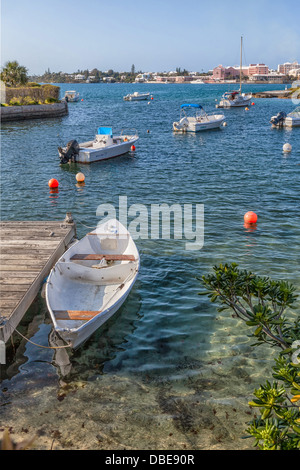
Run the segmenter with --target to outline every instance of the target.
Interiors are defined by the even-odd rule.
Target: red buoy
[[[251,211],[247,212],[244,216],[244,219],[245,223],[250,224],[255,224],[257,221],[257,217],[256,213],[255,213]]]
[[[131,151],[135,151],[135,146],[133,144],[131,147]]]
[[[252,106],[256,104],[254,103],[253,101],[251,104]]]
[[[59,186],[59,182],[54,178],[53,178],[49,180],[48,184],[50,188],[57,188]]]

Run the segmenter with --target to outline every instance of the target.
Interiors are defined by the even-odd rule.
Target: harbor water
[[[224,110],[227,126],[217,130],[190,134],[175,134],[172,129],[172,121],[178,121],[181,103],[200,103],[208,113],[215,110],[216,102],[229,87],[224,85],[156,84],[60,84],[62,97],[66,90],[76,88],[82,101],[69,104],[69,115],[63,118],[4,123],[1,130],[1,220],[63,220],[67,212],[71,212],[76,222],[78,239],[94,228],[100,220],[97,207],[108,203],[118,211],[121,196],[132,213],[143,205],[149,213],[155,204],[204,206],[204,243],[200,249],[188,250],[185,237],[153,238],[144,236],[135,240],[141,256],[141,267],[137,282],[121,309],[78,350],[50,349],[53,332],[42,289],[19,328],[28,341],[15,334],[13,339],[19,347],[7,352],[7,363],[1,366],[1,395],[0,420],[1,432],[7,427],[18,442],[35,436],[34,449],[148,449],[153,450],[250,449],[253,443],[252,439],[243,439],[247,425],[256,412],[247,406],[254,390],[267,379],[272,380],[271,369],[276,352],[266,347],[252,348],[249,328],[229,312],[219,313],[207,297],[197,295],[204,290],[198,278],[211,272],[214,265],[233,262],[258,274],[290,281],[300,289],[299,203],[300,129],[272,129],[269,120],[280,111],[291,112],[296,106],[288,99],[254,99],[248,111],[243,108]],[[99,126],[112,126],[114,135],[123,129],[137,129],[139,137],[135,150],[121,157],[88,165],[73,164],[59,165],[58,148],[74,138],[79,142],[93,139]],[[123,101],[123,96],[134,91],[146,91],[152,93],[153,100],[137,102]],[[255,229],[245,228],[243,218],[246,211],[254,211],[259,217]],[[284,85],[244,85],[243,92],[285,88]],[[53,177],[59,181],[59,190],[49,191],[48,182]],[[75,177],[79,171],[85,174],[85,185],[78,185]],[[292,146],[292,153],[283,153],[282,148],[288,141]]]

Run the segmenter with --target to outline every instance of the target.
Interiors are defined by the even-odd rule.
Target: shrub
[[[47,99],[46,97],[45,104],[50,104],[59,102],[60,101],[52,97],[48,97]]]
[[[22,104],[22,98],[20,97],[15,97],[11,99],[9,103],[10,106],[21,106]]]
[[[25,105],[35,105],[39,104],[38,101],[29,96],[25,96],[27,97],[24,97],[22,104]]]
[[[236,264],[214,266],[214,274],[202,277],[202,281],[212,302],[220,302],[219,312],[228,309],[232,310],[237,317],[245,321],[247,325],[254,328],[252,336],[255,340],[254,347],[264,343],[279,349],[279,355],[275,362],[272,375],[275,380],[272,384],[267,380],[265,384],[260,386],[254,393],[255,398],[249,402],[250,406],[260,410],[261,416],[252,420],[246,432],[255,439],[254,445],[261,450],[300,450],[300,362],[298,358],[300,341],[300,317],[296,318],[294,322],[288,320],[285,314],[287,309],[292,307],[297,297],[296,290],[294,286],[285,281],[276,281],[266,277],[257,276],[253,273],[238,269]]]
[[[38,83],[34,82],[29,82],[25,85],[28,87],[40,87],[42,86]]]

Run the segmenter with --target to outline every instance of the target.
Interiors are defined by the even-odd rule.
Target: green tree
[[[221,304],[219,311],[223,311],[227,309],[233,310],[236,316],[245,321],[247,325],[254,328],[252,336],[255,340],[254,347],[264,343],[279,349],[279,355],[275,362],[272,375],[275,380],[272,384],[269,380],[254,391],[255,398],[249,402],[249,406],[259,408],[261,415],[250,423],[246,432],[255,439],[254,445],[261,450],[300,450],[300,319],[298,315],[294,321],[288,320],[285,315],[288,308],[292,307],[297,297],[295,293],[295,287],[286,281],[276,281],[266,277],[261,277],[245,270],[239,270],[237,264],[233,263],[213,267],[214,273],[201,278],[206,290],[200,294],[208,294],[212,302],[217,302]]]
[[[10,86],[15,87],[24,85],[27,83],[28,79],[27,73],[28,71],[26,67],[22,66],[16,61],[10,61],[12,62],[7,62],[1,73],[1,79],[5,84],[6,86]]]

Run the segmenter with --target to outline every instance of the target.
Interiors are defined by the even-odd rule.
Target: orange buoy
[[[135,146],[133,144],[131,147],[131,151],[135,151]]]
[[[253,101],[251,104],[252,106],[256,104],[254,103]]]
[[[246,224],[255,224],[257,221],[257,216],[255,212],[249,211],[244,216],[244,220]]]
[[[57,188],[59,186],[59,182],[54,178],[53,178],[49,180],[48,184],[50,188]]]
[[[78,183],[83,183],[85,179],[85,175],[82,173],[80,172],[76,174],[76,179]]]
[[[244,109],[247,111],[250,109],[247,107]]]

